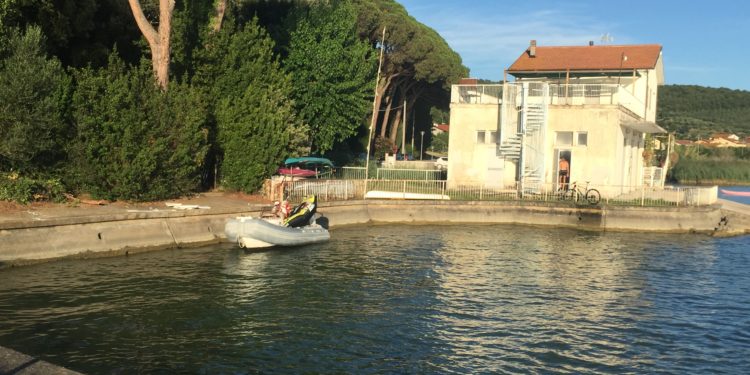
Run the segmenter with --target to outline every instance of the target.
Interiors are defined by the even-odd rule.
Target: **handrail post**
[[[645,186],[643,185],[641,185],[641,206],[644,206],[645,204]]]

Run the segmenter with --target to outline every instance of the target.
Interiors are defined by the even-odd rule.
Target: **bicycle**
[[[599,203],[601,199],[600,193],[598,190],[589,188],[589,182],[587,181],[585,187],[582,187],[575,182],[571,183],[571,187],[566,191],[564,193],[564,199],[573,201],[578,202],[585,200],[591,205],[595,205]]]

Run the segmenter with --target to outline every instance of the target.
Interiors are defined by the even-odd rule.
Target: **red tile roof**
[[[449,125],[447,124],[438,124],[434,126],[439,130],[443,132],[449,132]]]
[[[656,66],[662,47],[656,44],[646,45],[623,45],[617,46],[613,45],[595,46],[564,46],[554,47],[536,46],[535,57],[531,57],[528,49],[514,62],[508,70],[510,73],[517,72],[542,71],[591,70],[613,70],[652,69]],[[628,59],[622,59],[623,54]]]

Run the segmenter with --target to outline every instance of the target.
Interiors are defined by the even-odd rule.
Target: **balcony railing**
[[[503,85],[499,84],[495,84],[491,85],[452,85],[451,103],[470,104],[492,104],[496,105],[502,102]]]
[[[646,110],[645,104],[622,86],[614,84],[550,84],[546,85],[548,92],[544,95],[544,84],[537,82],[528,82],[528,88],[527,97],[531,102],[540,103],[545,100],[547,105],[621,105],[635,114],[645,118]],[[502,104],[503,85],[491,84],[489,85],[453,85],[452,90],[451,102],[459,104]],[[509,85],[520,86],[521,82],[507,84]],[[519,96],[522,90],[517,90]],[[520,104],[520,99],[515,101]]]

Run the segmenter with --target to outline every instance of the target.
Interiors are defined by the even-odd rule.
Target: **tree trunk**
[[[403,108],[399,108],[396,112],[394,118],[393,123],[389,130],[389,139],[390,139],[392,143],[396,144],[398,133],[400,123],[401,125],[402,114],[404,109]],[[399,102],[403,104],[403,101]]]
[[[384,94],[390,83],[395,76],[395,75],[391,76],[387,76],[377,88],[376,92],[377,91],[373,107],[373,111],[371,119],[371,127],[376,127],[379,116],[379,110],[382,104],[382,99]],[[376,129],[372,129],[373,132]],[[372,139],[369,140],[371,143]]]
[[[151,24],[145,16],[141,7],[139,0],[128,0],[130,6],[137,24],[140,30],[148,42],[152,55],[152,62],[153,68],[157,82],[162,89],[166,90],[168,85],[169,77],[170,47],[171,21],[175,0],[159,0],[159,21],[158,32]]]
[[[380,134],[380,138],[385,138],[387,134],[389,118],[390,118],[390,113],[394,99],[394,94],[391,89],[390,92],[386,98],[386,107],[381,125]]]
[[[216,13],[216,17],[213,23],[212,31],[217,32],[221,30],[222,25],[225,13],[227,6],[227,0],[218,0],[215,7]]]

